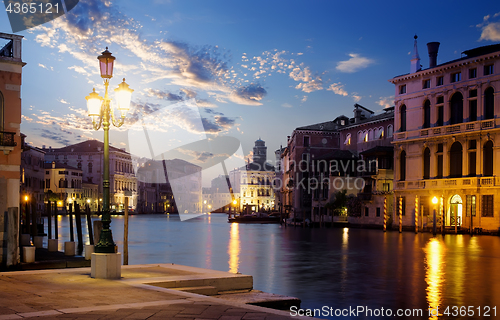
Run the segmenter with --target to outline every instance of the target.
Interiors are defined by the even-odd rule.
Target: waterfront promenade
[[[193,319],[218,319],[222,320],[251,319],[291,319],[289,312],[270,309],[193,293],[180,291],[170,288],[175,282],[177,286],[189,285],[190,281],[204,281],[208,283],[216,283],[224,289],[224,285],[251,282],[251,277],[232,273],[174,265],[155,265],[122,266],[122,280],[112,280],[94,279],[90,277],[90,268],[77,268],[6,272],[0,274],[0,320],[9,319],[37,318],[46,319],[60,318],[69,319],[170,319],[174,318]]]

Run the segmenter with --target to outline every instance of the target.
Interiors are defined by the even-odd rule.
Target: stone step
[[[146,284],[160,287],[172,289],[178,288],[193,287],[202,287],[211,286],[215,287],[219,291],[240,290],[253,289],[253,280],[252,276],[240,275],[236,277],[208,277],[204,279],[179,279],[168,281],[151,282]]]
[[[212,286],[199,286],[197,287],[183,287],[173,288],[171,289],[187,292],[204,295],[210,296],[217,295],[218,291],[216,287]]]

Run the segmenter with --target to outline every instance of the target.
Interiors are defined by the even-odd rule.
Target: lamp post
[[[95,90],[86,97],[87,102],[88,114],[92,118],[93,128],[97,131],[102,125],[104,132],[103,193],[103,211],[101,220],[103,225],[99,241],[95,246],[95,253],[115,253],[115,244],[113,240],[110,225],[111,221],[109,204],[110,200],[109,161],[109,128],[111,123],[116,127],[122,127],[126,114],[129,109],[132,91],[126,83],[125,78],[115,91],[117,107],[121,114],[121,118],[115,121],[114,110],[111,105],[111,100],[108,94],[109,79],[113,78],[113,67],[115,58],[107,49],[97,58],[99,61],[101,78],[104,78],[105,92],[104,98],[98,95]]]

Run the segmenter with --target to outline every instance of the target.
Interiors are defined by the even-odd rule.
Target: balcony
[[[431,179],[411,181],[398,181],[396,184],[396,190],[411,189],[447,189],[468,188],[489,187],[493,187],[500,186],[500,177],[493,176],[491,177],[470,177],[443,179]]]
[[[453,134],[467,133],[473,131],[487,130],[495,128],[500,126],[500,119],[493,119],[486,120],[456,124],[445,126],[430,128],[408,131],[407,132],[395,133],[394,138],[395,141],[410,139],[414,139],[434,137]]]
[[[3,151],[5,155],[7,155],[12,151],[13,151],[15,146],[17,146],[17,144],[14,139],[15,135],[15,133],[10,132],[6,132],[0,131],[0,150],[2,150]]]

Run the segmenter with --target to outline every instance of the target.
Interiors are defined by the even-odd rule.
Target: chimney
[[[357,123],[361,120],[362,110],[361,110],[357,107],[359,106],[357,103],[353,106],[355,106],[354,113],[355,123]]]
[[[438,42],[429,42],[431,43],[427,43],[429,58],[429,68],[434,68],[437,64],[437,56],[440,43]]]

